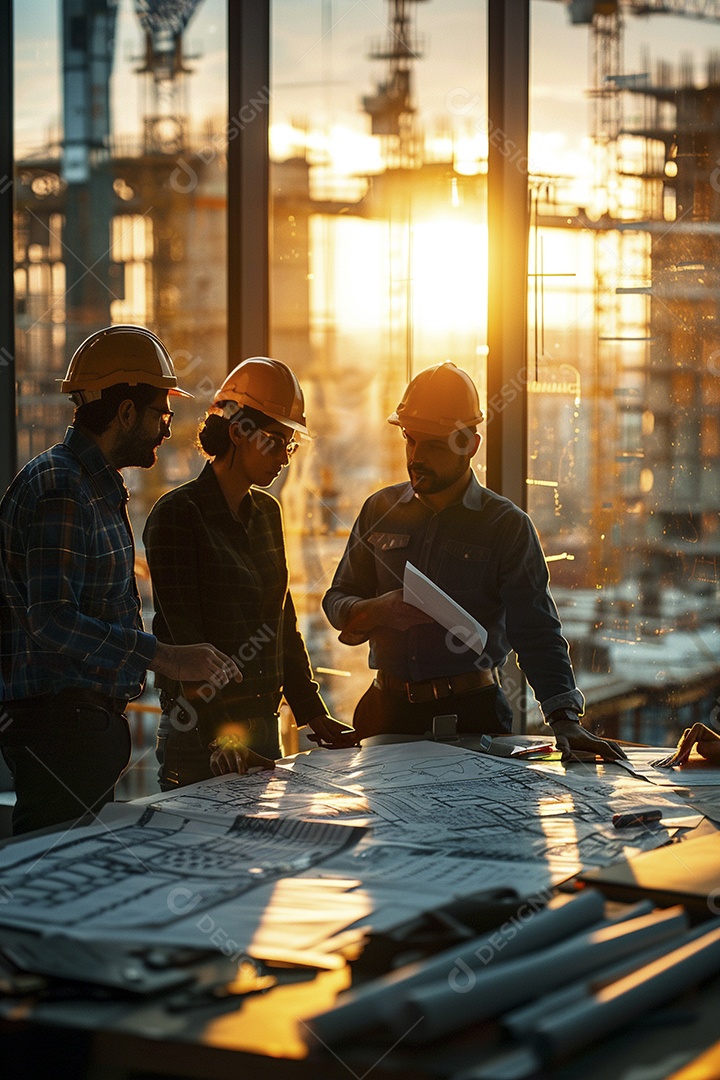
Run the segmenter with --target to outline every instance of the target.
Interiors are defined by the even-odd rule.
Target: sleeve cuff
[[[584,715],[585,701],[582,693],[576,689],[556,695],[551,698],[542,701],[541,706],[542,712],[546,722],[551,713],[559,710],[566,709],[576,713],[580,716]]]
[[[137,631],[137,643],[134,652],[134,656],[141,661],[146,671],[154,659],[157,651],[158,642],[156,637],[143,631]]]
[[[545,721],[548,724],[552,727],[556,722],[567,721],[580,724],[580,716],[575,710],[569,709],[559,709],[561,710],[556,710],[547,717]]]
[[[318,693],[313,699],[304,699],[300,702],[292,702],[286,698],[292,710],[296,724],[299,728],[319,716],[331,716],[320,694]]]
[[[351,613],[355,605],[364,598],[357,596],[346,596],[334,600],[328,611],[326,608],[326,613],[331,624],[337,629],[342,631],[350,619]]]

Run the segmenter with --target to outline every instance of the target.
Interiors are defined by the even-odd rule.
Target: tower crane
[[[201,0],[135,0],[134,8],[145,37],[145,52],[142,64],[136,71],[147,76],[148,97],[144,111],[144,149],[146,153],[176,153],[185,147],[187,110],[181,98],[184,87],[184,77],[191,69],[187,66],[183,48],[183,34]]]
[[[386,141],[386,154],[390,163],[402,166],[418,165],[419,152],[414,120],[416,110],[414,100],[413,63],[422,56],[421,43],[414,33],[412,23],[413,6],[422,0],[389,0],[389,27],[387,41],[374,43],[369,58],[388,61],[387,77],[378,84],[376,93],[363,97],[363,107],[372,120],[372,134],[384,137]]]
[[[591,24],[595,15],[610,15],[624,11],[635,16],[647,16],[653,14],[668,14],[716,21],[720,20],[720,0],[563,0],[569,8],[571,21],[576,24]]]

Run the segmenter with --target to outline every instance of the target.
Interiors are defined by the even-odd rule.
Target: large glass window
[[[150,472],[132,471],[126,476],[134,497],[130,508],[138,535],[154,498],[173,483],[195,474],[200,463],[192,444],[197,418],[225,371],[226,123],[226,20],[223,0],[167,5],[66,0],[56,5],[33,0],[16,5],[16,203],[15,278],[17,322],[18,436],[20,465],[62,437],[73,407],[56,390],[74,348],[91,332],[113,322],[147,325],[169,344],[182,385],[195,394],[196,402],[177,406],[173,441]]]
[[[622,733],[664,740],[668,720],[707,719],[716,695],[719,558],[720,336],[718,329],[716,235],[720,213],[717,43],[720,27],[708,8],[688,5],[688,15],[634,15],[635,4],[532,3],[528,379],[528,506],[549,555],[552,581],[592,719],[623,716]],[[487,207],[486,5],[434,0],[273,0],[272,10],[270,110],[270,353],[292,364],[304,386],[314,439],[275,485],[285,511],[293,586],[312,655],[332,707],[347,717],[368,676],[364,649],[340,648],[319,607],[362,501],[372,490],[405,477],[402,443],[385,421],[412,374],[447,357],[468,369],[485,395],[487,342]],[[192,443],[196,425],[226,369],[227,53],[225,0],[168,5],[30,1],[16,5],[16,179],[15,280],[20,464],[61,437],[72,410],[55,389],[73,350],[86,335],[109,322],[143,323],[166,339],[194,403],[179,403],[173,441],[154,470],[128,474],[136,534],[158,493],[196,474],[202,464]]]
[[[532,7],[529,461],[529,507],[550,557],[553,584],[591,716],[621,721],[619,734],[660,742],[672,737],[671,726],[711,718],[718,678],[718,584],[720,580],[717,359],[719,353],[716,235],[720,218],[720,141],[715,120],[720,97],[716,52],[720,39],[720,22],[673,15],[635,17],[631,5],[536,3]]]
[[[292,576],[310,651],[331,707],[347,719],[369,679],[366,649],[339,646],[319,607],[364,498],[378,487],[406,479],[403,449],[397,430],[385,424],[411,375],[448,357],[469,371],[485,391],[487,258],[485,4],[376,0],[357,5],[346,0],[278,0],[272,5],[271,164],[271,350],[296,369],[306,393],[310,426],[317,436],[281,479]]]

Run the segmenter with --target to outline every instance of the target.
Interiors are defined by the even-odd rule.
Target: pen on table
[[[615,828],[620,828],[638,825],[655,823],[661,820],[663,812],[661,809],[649,809],[630,812],[613,814],[612,821]]]

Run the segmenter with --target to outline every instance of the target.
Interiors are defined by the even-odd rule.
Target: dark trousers
[[[353,724],[361,738],[387,733],[421,735],[432,732],[434,717],[449,714],[457,715],[457,733],[497,734],[512,731],[512,711],[505,695],[500,687],[493,685],[451,695],[427,702],[411,703],[404,694],[395,691],[381,690],[374,681],[355,707]]]
[[[67,691],[2,704],[4,721],[0,737],[0,747],[13,777],[17,800],[13,815],[13,835],[66,822],[74,822],[89,811],[96,813],[107,803],[113,801],[115,784],[130,760],[131,742],[127,720],[122,711],[123,703],[91,691]]]
[[[164,712],[159,725],[156,747],[156,756],[159,766],[158,777],[161,790],[168,791],[214,777],[209,763],[211,754],[209,745],[217,735],[211,725],[200,723],[189,729],[181,730],[173,724],[171,716]],[[281,756],[277,713],[269,716],[238,721],[245,731],[244,744],[261,756],[274,760]]]

